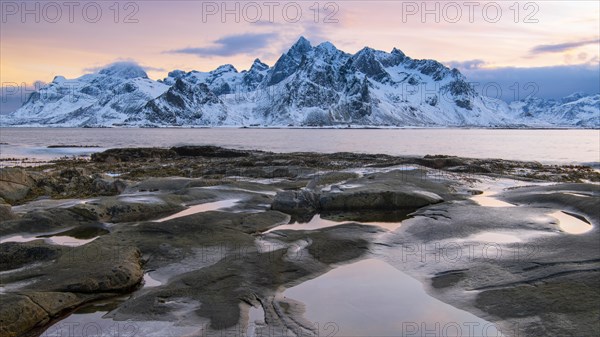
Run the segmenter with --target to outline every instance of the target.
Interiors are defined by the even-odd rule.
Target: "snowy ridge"
[[[88,74],[76,79],[68,80],[61,76],[57,76],[52,82],[31,95],[22,107],[2,120],[2,125],[25,126],[110,126],[124,124],[132,118],[136,118],[146,104],[166,91],[169,87],[162,83],[149,79],[144,71],[139,66],[129,63],[117,63],[94,74]]]
[[[511,103],[510,107],[524,124],[535,126],[546,127],[555,125],[562,126],[573,126],[591,128],[596,128],[600,127],[600,94],[588,95],[581,93],[576,93],[558,100],[546,100],[534,97],[529,97],[522,101],[515,102]]]
[[[548,100],[532,97],[511,104],[479,95],[458,70],[449,68],[436,61],[411,59],[395,47],[390,53],[365,47],[355,54],[345,53],[327,41],[315,47],[302,37],[271,67],[256,59],[249,70],[239,71],[232,65],[227,64],[209,72],[173,70],[164,79],[156,81],[149,79],[143,69],[132,63],[122,62],[73,80],[57,77],[49,84],[33,94],[20,109],[2,119],[2,126],[154,126],[320,126],[343,127],[350,125],[400,127],[408,126],[543,127],[600,127],[600,94],[591,95],[575,94],[560,100]]]

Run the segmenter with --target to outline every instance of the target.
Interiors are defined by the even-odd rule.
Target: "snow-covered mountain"
[[[600,127],[599,114],[600,95],[574,95],[558,101],[532,98],[509,104],[479,95],[458,70],[449,68],[436,61],[411,59],[395,47],[390,53],[366,47],[355,54],[345,53],[328,42],[313,46],[302,37],[271,67],[256,59],[248,71],[239,71],[231,65],[223,65],[210,72],[174,70],[164,80],[152,81],[139,66],[129,63],[117,63],[96,73],[69,80],[59,77],[35,94],[18,110],[2,120],[2,125],[31,126],[151,126],[194,125],[337,126],[355,125],[396,126],[472,126],[491,127],[514,126],[559,126]]]
[[[22,107],[2,120],[2,125],[31,126],[109,126],[122,124],[131,119],[137,119],[147,102],[159,96],[169,89],[168,85],[150,79],[142,68],[132,63],[123,62],[114,64],[94,74],[88,74],[73,80],[68,80],[61,76],[55,77],[53,81],[30,96]]]
[[[529,97],[522,101],[513,102],[510,106],[520,120],[527,125],[544,127],[556,125],[561,126],[574,126],[590,128],[596,128],[600,127],[600,94],[588,95],[581,93],[575,93],[558,100],[546,100],[535,97]]]

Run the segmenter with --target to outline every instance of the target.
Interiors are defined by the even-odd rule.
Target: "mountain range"
[[[256,59],[248,70],[240,71],[228,64],[208,72],[173,70],[162,80],[151,80],[140,66],[130,62],[115,63],[95,73],[68,80],[61,76],[32,94],[18,110],[2,118],[2,126],[104,127],[109,126],[150,127],[175,126],[329,126],[336,127],[352,125],[366,126],[465,127],[600,127],[600,94],[587,95],[579,93],[557,100],[528,97],[523,100],[510,103],[497,99],[482,96],[457,69],[451,69],[436,61],[412,59],[395,47],[390,53],[366,47],[354,54],[343,52],[327,41],[315,46],[302,36],[272,67]]]

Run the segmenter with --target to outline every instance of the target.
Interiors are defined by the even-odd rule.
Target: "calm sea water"
[[[600,130],[500,130],[478,129],[249,129],[227,128],[185,129],[123,129],[117,128],[103,129],[37,128],[1,128],[0,133],[0,150],[2,158],[35,158],[44,160],[64,156],[87,154],[108,148],[123,147],[167,147],[186,144],[203,145],[215,145],[241,149],[255,149],[278,152],[312,151],[325,153],[342,152],[380,153],[394,155],[414,155],[441,154],[480,158],[497,158],[519,160],[534,160],[546,163],[559,163],[564,164],[585,163],[597,166],[600,161]],[[70,148],[48,149],[47,145],[91,145],[100,147],[82,149]]]

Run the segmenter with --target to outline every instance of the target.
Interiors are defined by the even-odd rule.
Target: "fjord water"
[[[393,155],[416,155],[439,154],[478,158],[497,158],[514,160],[539,161],[543,163],[572,164],[588,163],[597,166],[600,161],[600,130],[559,130],[491,129],[274,129],[206,128],[164,128],[160,129],[128,128],[85,129],[69,128],[1,128],[0,133],[1,158],[25,158],[50,159],[59,157],[86,154],[116,147],[168,147],[178,145],[214,145],[242,149],[253,149],[277,152],[287,152],[306,151],[327,153],[344,152],[379,153]],[[99,146],[96,148],[47,148],[48,145],[78,145]]]

